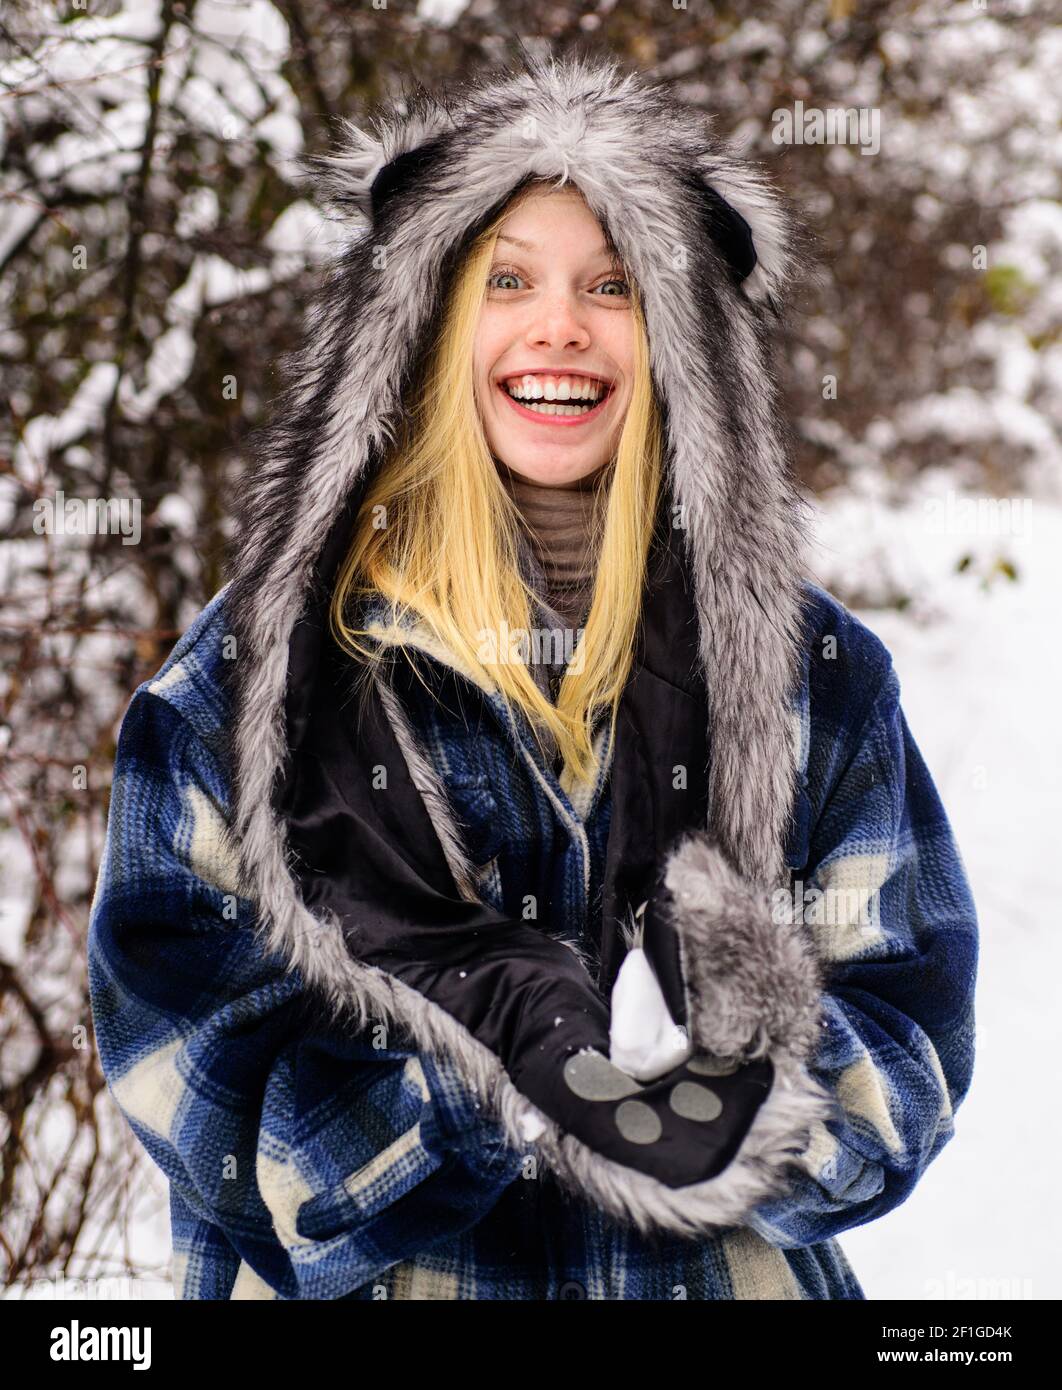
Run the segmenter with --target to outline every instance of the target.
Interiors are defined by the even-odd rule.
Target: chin
[[[608,460],[607,456],[578,461],[569,458],[553,460],[543,457],[543,450],[529,452],[525,449],[509,449],[494,447],[492,451],[494,457],[512,471],[533,482],[548,486],[561,486],[578,482],[597,472]]]

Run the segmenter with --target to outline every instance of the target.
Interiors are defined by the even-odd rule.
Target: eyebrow
[[[522,239],[504,234],[499,234],[498,239],[515,245],[528,252],[536,252],[540,249],[535,244]],[[610,256],[613,252],[603,243],[590,255],[599,256]]]

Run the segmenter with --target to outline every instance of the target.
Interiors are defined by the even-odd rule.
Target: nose
[[[533,312],[526,336],[526,342],[529,347],[552,350],[574,347],[586,347],[590,341],[590,333],[573,296],[566,291],[559,291],[539,301]]]

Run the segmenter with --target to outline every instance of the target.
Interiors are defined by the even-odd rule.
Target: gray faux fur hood
[[[726,146],[706,117],[615,62],[528,60],[516,71],[475,79],[441,95],[418,89],[365,130],[349,123],[331,154],[310,164],[322,193],[350,230],[308,322],[304,344],[286,366],[289,385],[246,479],[228,605],[237,642],[232,759],[239,852],[270,942],[337,1013],[398,1021],[421,1047],[445,1051],[504,1123],[514,1143],[530,1144],[568,1187],[642,1227],[693,1233],[738,1223],[756,1201],[784,1188],[786,1167],[832,1104],[804,1067],[816,1035],[821,977],[804,932],[771,921],[769,892],[790,882],[784,854],[797,786],[793,696],[801,677],[802,503],[793,484],[770,357],[780,318],[809,240],[765,176]],[[583,1024],[556,1042],[546,1065],[540,1048],[499,1035],[477,1002],[473,983],[450,987],[441,957],[419,955],[423,924],[399,825],[366,827],[378,811],[357,801],[357,762],[347,772],[341,821],[349,832],[341,875],[301,877],[291,827],[308,824],[309,764],[297,761],[336,712],[321,694],[327,638],[321,615],[365,485],[386,450],[437,323],[448,278],[470,240],[527,178],[571,179],[605,227],[640,288],[665,436],[667,487],[681,523],[673,535],[687,577],[712,739],[704,821],[661,855],[654,962],[672,958],[668,1006],[684,1021],[703,1074],[730,1079],[740,1122],[704,1172],[672,1158],[647,1166],[584,1117],[613,1095],[650,1094],[605,1062],[608,1008],[563,960],[542,961],[529,937],[512,936],[513,990],[531,989],[545,970]],[[404,814],[428,827],[441,851],[423,898],[440,927],[425,951],[499,921],[455,886],[451,848],[460,838],[431,769],[395,702],[383,694],[364,736],[400,750],[409,776]],[[396,896],[350,876],[381,844],[394,849]]]

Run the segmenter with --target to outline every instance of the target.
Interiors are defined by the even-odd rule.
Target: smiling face
[[[545,486],[571,486],[594,472],[614,456],[631,396],[635,356],[635,331],[630,286],[606,245],[601,226],[577,189],[566,188],[536,193],[514,209],[501,225],[475,338],[473,368],[478,409],[492,454],[516,473]]]

